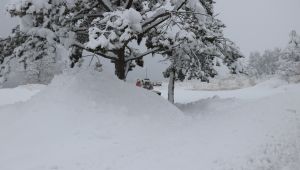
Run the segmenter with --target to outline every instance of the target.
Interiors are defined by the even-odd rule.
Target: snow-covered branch
[[[72,46],[75,46],[82,49],[95,54],[111,60],[115,60],[118,58],[116,57],[112,57],[112,55],[107,55],[109,54],[102,53],[97,50],[96,50],[89,48],[88,48],[84,45],[79,42],[75,41],[76,42],[73,42]]]
[[[132,5],[133,4],[133,0],[127,0],[125,4],[125,9],[129,9]]]
[[[132,55],[124,61],[127,61],[125,62],[130,61],[142,58],[147,55],[153,53],[154,53],[160,50],[159,48],[155,48],[153,49],[152,49],[140,54]]]
[[[77,21],[76,20],[84,18],[86,16],[86,12],[87,13],[100,4],[98,3],[100,2],[96,2],[93,4],[88,8],[84,8],[78,12],[75,13],[72,18],[73,21]]]
[[[109,0],[98,0],[99,3],[102,4],[105,9],[109,12],[110,12],[114,11],[111,3]]]

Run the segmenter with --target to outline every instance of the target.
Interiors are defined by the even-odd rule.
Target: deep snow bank
[[[126,170],[235,170],[299,170],[300,166],[300,89],[299,85],[286,85],[278,87],[280,82],[265,83],[251,88],[229,91],[225,94],[220,91],[213,92],[220,97],[208,98],[193,91],[182,91],[181,98],[186,99],[193,93],[193,97],[199,101],[179,106],[188,116],[184,116],[180,111],[155,94],[114,79],[105,73],[81,72],[77,74],[67,74],[57,77],[51,85],[28,101],[0,108],[0,169],[7,170]]]
[[[149,91],[133,86],[112,78],[108,74],[89,71],[86,71],[75,74],[71,73],[56,77],[48,87],[28,101],[26,102],[0,108],[0,169],[11,170],[39,169],[37,170],[52,169],[68,169],[78,170],[85,169],[94,170],[105,169],[119,159],[124,159],[128,153],[138,154],[138,150],[142,150],[143,146],[135,147],[140,143],[147,143],[147,141],[152,140],[151,136],[157,131],[161,131],[161,135],[167,133],[168,129],[179,123],[175,120],[183,116],[177,108],[170,104],[159,96]]]
[[[187,114],[192,116],[199,121],[198,129],[206,129],[209,133],[201,135],[206,137],[202,142],[201,147],[206,148],[210,148],[207,155],[214,155],[209,151],[217,152],[214,157],[218,157],[212,169],[233,170],[300,170],[300,88],[299,84],[291,85],[283,85],[279,82],[273,81],[269,81],[252,88],[243,89],[248,92],[249,96],[244,99],[240,99],[237,93],[242,91],[232,91],[231,98],[226,98],[222,92],[220,97],[216,96],[186,104],[178,104],[179,108]],[[264,95],[264,90],[268,90]],[[257,93],[252,96],[251,93]],[[279,83],[282,86],[278,87]],[[257,96],[257,98],[252,97]]]
[[[25,85],[14,88],[4,88],[0,89],[0,107],[4,105],[11,104],[13,104],[17,102],[23,102],[28,100],[33,96],[45,88],[45,85],[31,84],[33,85]]]

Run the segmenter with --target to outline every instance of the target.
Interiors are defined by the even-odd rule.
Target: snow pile
[[[203,99],[187,104],[178,104],[178,107],[187,114],[192,116],[200,121],[198,129],[206,129],[208,132],[202,142],[201,147],[209,148],[219,153],[215,156],[220,158],[215,163],[214,167],[219,167],[215,169],[234,170],[238,170],[242,169],[247,170],[298,170],[300,167],[300,107],[299,103],[300,99],[300,88],[298,84],[292,85],[286,85],[282,82],[273,80],[265,82],[263,84],[250,88],[232,91],[231,93],[217,92],[218,96]]]
[[[71,73],[56,77],[49,86],[30,100],[26,102],[0,108],[0,169],[12,170],[29,169],[49,170],[54,169],[78,170],[85,169],[94,170],[111,168],[118,169],[123,165],[132,170],[130,162],[144,152],[150,151],[149,145],[153,147],[156,145],[155,139],[160,136],[168,135],[168,131],[178,126],[179,121],[175,121],[182,117],[181,113],[177,108],[170,104],[155,93],[133,86],[112,78],[104,73],[86,71],[75,74]],[[159,132],[158,137],[156,132]]]
[[[48,108],[37,108],[38,112],[49,113],[48,109],[57,109],[58,112],[63,112],[62,109],[70,110],[70,114],[77,109],[90,109],[84,111],[94,113],[94,112],[105,111],[102,113],[108,114],[110,113],[115,114],[120,113],[126,115],[136,115],[134,114],[142,115],[155,116],[161,117],[166,116],[170,118],[175,115],[181,114],[180,111],[156,94],[146,90],[139,88],[118,80],[112,75],[105,73],[101,73],[91,70],[84,71],[81,71],[77,73],[66,73],[56,77],[48,87],[42,93],[35,96],[29,101],[20,105],[30,108],[36,105],[48,104]],[[63,108],[51,108],[50,105],[59,105]],[[147,106],[150,108],[158,108],[155,111],[147,110]],[[169,114],[165,114],[166,111],[171,113]]]
[[[217,97],[200,100],[196,102],[185,105],[178,106],[187,114],[191,115],[199,120],[199,125],[197,129],[205,128],[207,132],[201,131],[203,138],[201,142],[201,148],[206,148],[205,153],[211,160],[214,156],[217,158],[214,165],[210,165],[211,169],[234,170],[264,170],[268,169],[275,170],[298,170],[300,167],[300,119],[299,110],[300,108],[298,102],[300,98],[295,95],[283,95],[281,94],[249,102],[241,101],[234,99],[224,99]],[[300,94],[299,87],[296,95]]]
[[[42,85],[23,85],[25,86],[20,86],[16,88],[10,89],[0,89],[0,106],[8,105],[9,104],[13,104],[17,102],[23,102],[28,100],[33,96],[42,90],[46,86]]]
[[[11,170],[97,170],[101,169],[120,170],[180,170],[184,169],[191,170],[207,169],[218,170],[264,170],[268,169],[277,170],[298,170],[300,166],[300,85],[286,85],[273,81],[260,86],[225,92],[219,91],[211,92],[205,95],[192,90],[194,102],[178,105],[184,114],[159,96],[151,92],[111,78],[109,74],[87,71],[76,73],[70,73],[59,76],[46,88],[27,102],[8,106],[0,107],[0,169]],[[186,89],[185,93],[178,93],[181,100],[187,99],[191,94]],[[213,93],[220,97],[211,97]]]

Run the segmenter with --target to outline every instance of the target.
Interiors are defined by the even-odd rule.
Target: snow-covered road
[[[175,91],[175,102],[180,104],[189,103],[197,101],[201,99],[205,99],[217,96],[224,99],[225,98],[248,99],[254,99],[254,100],[265,97],[272,96],[272,95],[284,93],[285,91],[286,86],[290,87],[291,85],[288,86],[288,83],[285,81],[277,79],[273,79],[260,83],[256,86],[239,89],[231,90],[209,90],[206,86],[204,90],[198,89],[193,89],[193,85],[190,84],[192,83],[180,83],[176,84]],[[164,98],[167,98],[167,84],[165,83],[160,87],[155,87],[155,90],[161,91]],[[201,86],[198,83],[197,86]],[[207,86],[209,85],[204,85]]]
[[[286,82],[276,79],[272,79],[255,86],[236,90],[204,91],[189,89],[181,85],[176,88],[175,95],[177,105],[185,114],[192,117],[197,123],[193,129],[194,133],[204,137],[201,141],[201,146],[202,152],[208,153],[204,159],[211,159],[218,158],[215,165],[211,165],[206,167],[219,167],[216,169],[244,169],[263,170],[267,169],[278,170],[296,170],[300,169],[300,84],[287,84]],[[167,89],[164,85],[156,89],[163,92],[163,97],[167,99]]]

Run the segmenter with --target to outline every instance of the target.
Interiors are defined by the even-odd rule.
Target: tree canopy
[[[227,66],[234,72],[236,72],[236,60],[242,56],[235,45],[229,40],[225,38],[222,32],[224,25],[220,20],[216,19],[213,9],[213,0],[151,0],[147,1],[137,0],[47,0],[15,0],[9,4],[7,10],[14,17],[20,17],[20,31],[24,36],[25,41],[21,44],[23,52],[22,55],[38,52],[40,57],[36,56],[32,57],[25,57],[28,61],[33,62],[47,58],[46,61],[50,61],[61,65],[62,61],[73,67],[83,56],[83,52],[89,52],[108,59],[115,65],[115,73],[119,79],[125,80],[129,71],[136,66],[143,66],[143,58],[151,54],[160,54],[171,60],[173,65],[180,65],[180,72],[188,79],[196,78],[206,81],[208,77],[212,77],[217,74],[214,68],[216,65],[223,64]],[[40,45],[31,46],[28,44],[34,44],[38,41]],[[182,61],[181,64],[174,64],[174,61]]]

